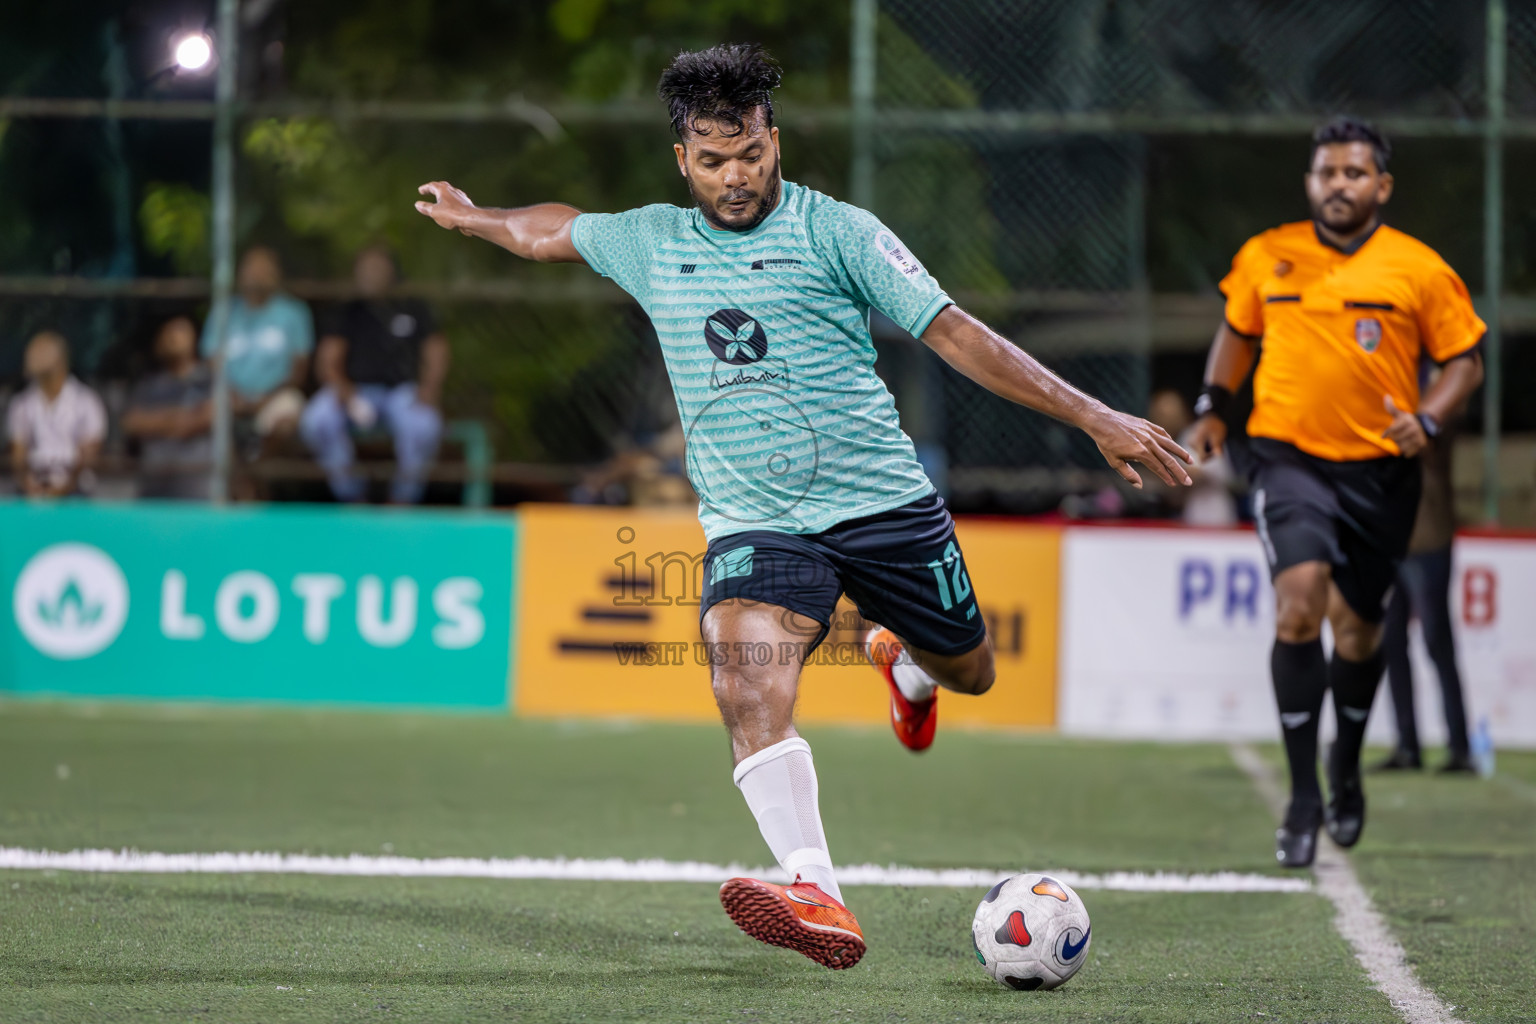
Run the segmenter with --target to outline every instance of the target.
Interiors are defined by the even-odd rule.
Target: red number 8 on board
[[[1497,618],[1497,574],[1493,568],[1485,566],[1469,566],[1463,574],[1462,599],[1462,616],[1465,626],[1491,626]]]

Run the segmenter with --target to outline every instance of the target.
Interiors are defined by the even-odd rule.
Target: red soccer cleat
[[[937,716],[936,712],[937,690],[926,701],[914,702],[904,696],[894,680],[892,668],[902,648],[899,639],[887,629],[880,627],[869,633],[865,641],[871,662],[887,683],[891,694],[891,721],[894,732],[902,744],[915,752],[921,752],[931,745],[935,735]]]
[[[720,891],[721,903],[728,915],[748,935],[762,942],[791,949],[832,970],[846,969],[858,963],[867,949],[857,921],[845,907],[813,884],[797,881],[788,887],[739,876],[724,883]]]

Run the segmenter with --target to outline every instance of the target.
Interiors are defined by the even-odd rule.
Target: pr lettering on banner
[[[1218,739],[1273,736],[1275,707],[1267,680],[1269,650],[1273,640],[1274,604],[1261,545],[1252,532],[1084,527],[1067,530],[1063,557],[1063,655],[1060,691],[1062,729],[1072,734],[1147,739]],[[1126,661],[1126,649],[1159,650],[1160,658]]]
[[[1257,562],[1245,559],[1234,559],[1222,564],[1203,558],[1187,558],[1180,564],[1178,576],[1178,619],[1186,623],[1203,607],[1214,604],[1220,607],[1222,618],[1229,623],[1240,617],[1251,623],[1256,623],[1260,616],[1259,602],[1264,592],[1265,580]]]
[[[1270,656],[1274,638],[1275,606],[1259,539],[1247,531],[1106,528],[1070,527],[1063,546],[1063,654],[1060,686],[1061,728],[1075,735],[1148,739],[1273,740],[1279,729],[1270,682]],[[1536,629],[1536,539],[1462,536],[1455,539],[1450,593],[1459,666],[1470,720],[1487,717],[1498,746],[1536,748]],[[1415,638],[1416,684],[1425,707],[1437,703],[1435,671]],[[1370,742],[1391,742],[1391,715],[1379,705],[1371,718]],[[1421,733],[1426,745],[1444,742],[1442,715],[1421,715]],[[1161,657],[1127,664],[1125,649],[1158,650]]]
[[[1492,566],[1472,565],[1465,568],[1462,578],[1462,621],[1465,626],[1475,628],[1488,628],[1496,625],[1498,616],[1498,573]]]

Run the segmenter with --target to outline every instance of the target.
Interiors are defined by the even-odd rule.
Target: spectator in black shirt
[[[122,423],[125,434],[140,441],[140,497],[208,500],[212,458],[211,427],[212,380],[208,366],[197,359],[198,330],[189,318],[179,315],[163,324],[156,335],[154,352],[161,369],[136,384]]]
[[[361,297],[345,304],[324,331],[315,360],[315,374],[322,387],[307,404],[300,425],[301,434],[326,472],[333,492],[339,501],[354,502],[365,498],[366,482],[354,473],[353,431],[366,432],[381,424],[392,435],[398,468],[389,493],[392,503],[419,503],[425,487],[425,476],[440,439],[442,422],[439,406],[449,359],[448,344],[424,302],[391,297],[397,274],[392,255],[381,247],[361,251],[355,263],[355,282]]]

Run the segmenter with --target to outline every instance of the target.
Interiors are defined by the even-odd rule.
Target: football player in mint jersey
[[[900,428],[892,397],[877,374],[868,316],[877,308],[972,380],[999,395],[1087,431],[1111,466],[1138,487],[1137,462],[1171,485],[1188,484],[1187,455],[1159,426],[1114,410],[1071,386],[957,306],[900,240],[871,213],[783,179],[772,101],[781,73],[769,54],[754,45],[724,45],[679,55],[660,77],[659,93],[671,113],[677,165],[694,205],[657,204],[614,214],[593,214],[554,202],[513,209],[482,208],[444,180],[423,185],[417,209],[441,226],[493,242],[526,259],[587,264],[639,301],[656,329],[687,437],[688,468],[707,541],[700,618],[703,639],[728,656],[711,666],[713,689],[734,750],[734,778],[772,851],[794,885],[733,878],[720,891],[724,908],[746,933],[836,969],[854,965],[866,949],[857,922],[842,903],[822,825],[810,747],[794,730],[793,711],[803,659],[823,640],[842,592],[882,628],[871,638],[871,657],[891,689],[893,727],[906,746],[921,751],[932,740],[937,688],[980,695],[994,683],[993,653],[949,515]],[[762,645],[799,655],[762,665],[734,653]]]

